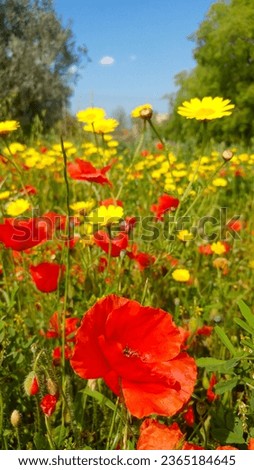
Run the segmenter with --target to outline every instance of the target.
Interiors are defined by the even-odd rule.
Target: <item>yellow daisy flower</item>
[[[12,202],[8,204],[6,208],[6,212],[9,216],[14,217],[18,216],[25,212],[29,207],[30,205],[28,201],[24,199],[19,199],[17,200]]]
[[[8,199],[10,195],[10,191],[2,191],[4,192],[0,192],[0,200],[7,199]]]
[[[192,233],[186,229],[184,229],[180,231],[179,232],[177,236],[179,240],[180,238],[180,240],[185,242],[188,241],[192,240],[194,238],[193,233]]]
[[[151,119],[153,113],[153,109],[151,104],[145,104],[141,105],[132,110],[131,115],[134,118],[138,118],[147,119],[147,120]]]
[[[89,213],[95,204],[94,201],[78,201],[70,205],[70,208],[77,214],[81,212],[86,214]]]
[[[179,105],[177,112],[182,116],[186,117],[187,119],[206,120],[211,120],[231,115],[233,109],[236,105],[230,104],[230,100],[226,99],[225,101],[222,97],[217,97],[213,98],[209,96],[205,97],[201,100],[197,98],[194,98],[189,101],[184,101],[180,107]]]
[[[98,134],[104,134],[113,132],[119,124],[117,120],[112,118],[108,118],[110,119],[98,119],[93,122],[94,123],[89,123],[83,127],[84,130],[88,132],[94,132]]]
[[[13,131],[17,130],[20,126],[19,122],[14,120],[9,120],[1,122],[0,123],[0,135],[6,135]]]
[[[102,108],[92,107],[90,107],[80,111],[76,114],[78,121],[86,123],[92,123],[97,120],[100,120],[105,118],[106,114],[105,110]]]
[[[179,282],[188,282],[190,279],[190,274],[188,270],[184,268],[179,268],[175,270],[174,270],[172,274],[172,278],[175,280]]]
[[[211,249],[215,254],[220,255],[226,252],[226,248],[225,248],[224,244],[219,241],[215,243],[214,242],[211,246]]]
[[[89,222],[93,224],[96,224],[104,226],[114,224],[118,222],[119,222],[119,220],[123,218],[123,208],[120,206],[111,205],[107,206],[108,207],[102,205],[95,211],[90,214],[89,218]]]
[[[224,178],[217,178],[213,180],[212,183],[214,186],[219,187],[223,187],[227,186],[228,183],[226,179]]]

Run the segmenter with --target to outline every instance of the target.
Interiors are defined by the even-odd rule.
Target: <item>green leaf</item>
[[[244,444],[245,442],[244,438],[243,437],[243,427],[241,422],[239,419],[239,421],[235,423],[234,430],[228,434],[226,441],[225,440],[226,444]]]
[[[232,390],[237,384],[239,380],[237,376],[236,378],[235,378],[228,380],[222,380],[217,383],[214,388],[215,388],[215,392],[220,395],[221,395],[226,392]]]
[[[57,444],[58,448],[60,447],[62,443],[66,438],[68,434],[68,430],[60,425],[56,427],[52,430],[52,432],[54,440]]]
[[[233,369],[242,358],[243,357],[237,357],[227,360],[227,361],[214,358],[204,357],[205,358],[200,358],[196,360],[198,367],[203,367],[209,372],[213,371],[217,371],[223,373],[234,373],[232,372],[234,371],[229,369]]]
[[[254,329],[254,315],[250,309],[245,303],[243,300],[240,300],[238,303],[238,305],[240,309],[242,315],[243,315],[247,322],[250,327]]]
[[[229,351],[234,357],[236,354],[235,348],[234,347],[230,340],[222,328],[217,325],[214,329],[216,333],[224,345]]]
[[[47,439],[46,438],[42,433],[36,432],[34,436],[34,443],[37,450],[45,450],[49,449],[49,444]]]
[[[248,332],[249,333],[254,336],[254,331],[247,323],[240,319],[236,318],[234,318],[234,322],[244,330]]]
[[[84,394],[93,398],[102,406],[106,406],[113,411],[115,411],[116,407],[116,405],[109,399],[99,392],[98,391],[94,391],[87,387],[79,391],[82,392]]]

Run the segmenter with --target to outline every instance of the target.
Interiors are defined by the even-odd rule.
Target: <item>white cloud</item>
[[[99,62],[102,65],[112,65],[115,61],[115,59],[113,57],[109,56],[105,56],[101,58]]]

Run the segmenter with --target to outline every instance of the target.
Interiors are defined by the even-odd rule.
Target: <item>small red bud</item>
[[[35,372],[33,371],[27,375],[27,376],[24,382],[24,389],[26,393],[28,396],[35,395],[38,393],[39,389],[39,383],[38,378]]]

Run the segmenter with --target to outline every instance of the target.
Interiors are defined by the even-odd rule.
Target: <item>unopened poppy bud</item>
[[[226,150],[224,150],[222,154],[222,159],[223,157],[224,161],[230,161],[233,157],[234,155],[232,151],[228,149]]]
[[[47,388],[48,391],[50,395],[57,395],[58,393],[58,389],[57,385],[51,378],[47,378],[46,382]]]
[[[15,409],[11,414],[10,421],[13,427],[18,427],[20,425],[22,417],[20,412],[19,411]]]
[[[38,393],[39,389],[39,385],[38,378],[35,372],[33,371],[29,373],[24,382],[24,388],[25,392],[28,396],[35,395]]]

